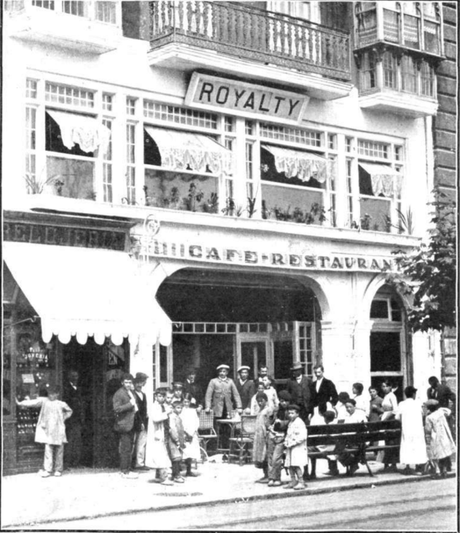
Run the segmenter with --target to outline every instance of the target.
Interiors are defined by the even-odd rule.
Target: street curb
[[[229,497],[216,500],[199,501],[191,502],[182,502],[178,504],[163,505],[154,507],[149,507],[125,509],[122,511],[108,512],[97,514],[75,516],[58,519],[48,519],[10,524],[3,524],[2,529],[7,528],[11,528],[15,529],[40,524],[47,524],[64,521],[69,522],[88,519],[93,519],[116,516],[121,516],[127,514],[137,514],[148,512],[168,511],[180,508],[180,509],[201,506],[209,507],[226,503],[237,503],[252,502],[262,500],[282,499],[309,495],[324,494],[358,489],[375,488],[378,486],[383,486],[415,482],[432,481],[431,476],[402,476],[399,478],[377,481],[371,480],[359,483],[320,488],[316,489],[306,488],[305,490],[288,492],[265,494],[257,494],[246,497],[233,498]],[[449,473],[445,479],[455,478],[455,473]],[[321,480],[317,480],[315,483],[321,482]]]

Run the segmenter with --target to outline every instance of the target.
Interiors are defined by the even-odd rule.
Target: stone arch
[[[369,320],[371,305],[373,300],[380,289],[386,285],[390,286],[386,280],[386,274],[382,273],[383,274],[378,274],[371,279],[363,291],[362,304],[360,308],[359,316],[356,318],[360,321],[364,321]],[[400,297],[405,310],[409,307],[411,302],[409,297],[403,294],[394,287],[393,289],[399,297]]]

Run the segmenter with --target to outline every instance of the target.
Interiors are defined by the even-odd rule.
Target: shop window
[[[274,352],[274,374],[277,380],[286,380],[290,378],[290,369],[292,365],[293,355],[293,345],[292,341],[288,340],[277,340],[273,342]]]
[[[371,306],[371,310],[370,315],[371,319],[384,319],[389,320],[388,300],[373,300]]]

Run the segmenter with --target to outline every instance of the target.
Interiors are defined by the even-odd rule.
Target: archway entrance
[[[295,279],[284,276],[195,269],[179,270],[163,283],[157,293],[158,301],[173,322],[173,343],[168,349],[161,349],[157,362],[161,385],[167,385],[174,380],[182,380],[187,369],[191,367],[199,368],[198,378],[203,389],[214,375],[217,364],[225,363],[229,365],[234,376],[239,365],[248,364],[254,374],[261,364],[266,365],[278,384],[282,384],[289,376],[289,369],[293,361],[301,361],[307,374],[311,374],[313,364],[320,354],[321,346],[320,324],[321,316],[319,305],[314,292]]]

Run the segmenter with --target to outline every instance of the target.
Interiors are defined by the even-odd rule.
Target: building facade
[[[443,3],[387,2],[124,2],[24,0],[5,2],[5,93],[3,158],[4,248],[4,463],[12,471],[28,470],[39,464],[40,450],[33,442],[35,413],[16,409],[14,398],[45,394],[50,382],[62,383],[68,370],[79,370],[86,403],[82,464],[101,466],[114,464],[117,452],[112,434],[111,397],[124,370],[149,374],[148,390],[182,379],[188,368],[197,367],[199,384],[204,388],[220,363],[228,363],[234,376],[238,365],[265,366],[282,387],[294,362],[300,362],[309,377],[318,362],[340,390],[349,391],[356,380],[368,386],[391,378],[398,393],[409,383],[423,390],[429,375],[441,373],[441,355],[434,335],[410,334],[406,326],[407,301],[386,282],[386,271],[393,269],[392,251],[416,247],[427,231],[429,217],[426,208],[435,180],[435,151],[432,130],[439,103],[437,77],[444,58]]]

